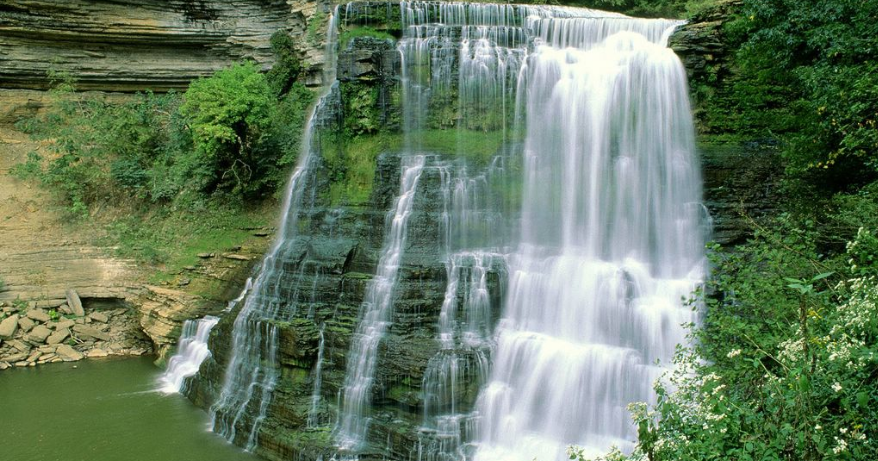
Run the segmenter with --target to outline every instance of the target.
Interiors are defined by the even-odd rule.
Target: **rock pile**
[[[26,367],[41,364],[104,357],[115,355],[142,355],[152,350],[151,341],[140,332],[137,311],[122,307],[109,310],[86,309],[75,291],[67,290],[67,303],[56,308],[46,309],[31,306],[26,303],[0,304],[0,370],[16,367]]]

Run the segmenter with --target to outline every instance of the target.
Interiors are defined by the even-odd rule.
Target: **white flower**
[[[836,393],[841,391],[842,390],[842,386],[838,383],[837,382],[832,385],[832,388]]]
[[[727,354],[728,359],[729,358],[733,358],[739,355],[740,355],[741,351],[740,349],[736,349],[731,351]]]
[[[846,450],[847,446],[846,440],[835,437],[836,443],[837,441],[837,446],[833,448],[833,453],[838,454]]]

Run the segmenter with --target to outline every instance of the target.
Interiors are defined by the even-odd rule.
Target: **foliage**
[[[242,63],[217,72],[214,76],[193,81],[184,96],[184,102],[180,108],[181,114],[188,119],[192,132],[194,151],[187,159],[187,172],[198,190],[210,192],[219,189],[229,189],[235,194],[244,195],[260,191],[265,164],[271,160],[259,157],[257,145],[267,134],[273,110],[272,92],[265,77],[253,63]]]
[[[266,78],[275,96],[280,97],[288,93],[300,75],[302,68],[295,43],[288,33],[280,29],[271,36],[270,42],[276,61],[272,68],[266,74]]]
[[[344,50],[352,40],[359,37],[368,37],[383,40],[394,40],[393,36],[387,32],[374,29],[374,28],[366,26],[359,26],[346,29],[342,31],[339,37],[339,48]]]

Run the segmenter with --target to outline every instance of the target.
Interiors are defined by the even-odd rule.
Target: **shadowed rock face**
[[[302,39],[306,34],[307,20],[313,16],[322,2],[274,0],[119,0],[23,0],[0,6],[0,88],[46,89],[49,84],[46,73],[50,70],[65,71],[78,79],[78,88],[108,91],[166,90],[185,87],[191,79],[208,75],[241,59],[252,59],[268,68],[273,60],[268,39],[275,31],[286,30]],[[301,40],[302,51],[312,60],[321,60],[310,48],[320,49]]]

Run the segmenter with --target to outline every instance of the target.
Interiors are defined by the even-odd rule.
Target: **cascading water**
[[[324,395],[339,389],[338,417],[332,439],[342,458],[354,456],[370,442],[371,402],[381,343],[392,325],[397,281],[410,275],[401,269],[416,192],[440,176],[442,221],[436,251],[444,258],[446,285],[432,349],[418,358],[431,357],[423,370],[423,419],[417,432],[417,457],[424,461],[565,459],[568,445],[580,445],[597,454],[615,444],[627,450],[637,437],[626,408],[628,402],[653,400],[652,382],[662,373],[696,314],[683,301],[704,279],[701,190],[685,76],[679,61],[664,43],[679,21],[636,19],[617,14],[577,8],[456,3],[402,2],[400,51],[404,144],[399,192],[385,216],[385,236],[375,275],[368,283],[348,355],[344,382],[340,385],[331,346],[340,338],[334,319],[317,314],[320,322],[309,400],[302,405],[302,421],[317,432],[330,421],[325,410],[333,405]],[[307,296],[310,276],[311,309],[305,317],[313,321],[318,285],[337,276],[336,266],[298,267],[282,279],[298,214],[319,185],[310,178],[312,155],[310,149],[301,159],[289,189],[283,225],[234,324],[231,358],[220,398],[213,407],[215,431],[252,449],[278,380],[276,323],[291,318],[299,295]],[[458,157],[423,151],[424,139],[431,129],[458,133]],[[491,160],[469,158],[473,132],[502,138],[502,149]],[[393,10],[389,3],[346,6],[371,18]],[[323,213],[330,221],[348,213],[344,208]],[[338,8],[328,27],[335,32]],[[419,233],[414,248],[424,250]]]
[[[406,241],[408,220],[411,214],[418,185],[426,159],[423,155],[403,157],[400,192],[386,219],[388,232],[379,262],[377,274],[369,283],[361,309],[361,319],[352,340],[343,394],[342,412],[336,436],[340,450],[355,450],[364,442],[369,423],[368,409],[377,360],[378,346],[391,322],[394,291]]]
[[[613,444],[629,450],[637,436],[626,408],[629,402],[654,400],[651,385],[666,368],[677,344],[685,341],[685,324],[695,321],[695,312],[681,300],[691,294],[704,277],[700,180],[684,68],[665,42],[677,23],[663,20],[559,18],[528,18],[526,28],[538,37],[520,78],[521,100],[527,120],[524,154],[525,181],[519,248],[509,257],[510,275],[508,298],[497,331],[492,375],[480,397],[481,433],[475,460],[566,459],[566,447],[579,445],[594,453],[603,453]]]
[[[201,365],[211,354],[207,342],[211,330],[219,321],[219,317],[207,316],[197,320],[188,320],[184,322],[181,336],[178,345],[177,353],[169,360],[167,368],[159,380],[159,391],[169,394],[182,392],[187,378],[193,376],[198,372]]]
[[[575,8],[480,4],[402,2],[403,37],[398,45],[402,58],[403,115],[408,149],[420,148],[418,132],[431,123],[432,109],[457,102],[457,129],[506,130],[511,110],[524,122],[523,185],[518,242],[505,259],[510,276],[503,314],[494,337],[493,368],[473,414],[463,415],[456,406],[466,339],[484,342],[485,334],[454,337],[456,301],[465,268],[465,287],[473,292],[487,252],[463,244],[448,252],[448,286],[439,324],[440,352],[431,360],[424,383],[425,431],[435,437],[418,452],[422,459],[459,459],[496,460],[565,459],[568,445],[579,445],[599,454],[614,444],[629,449],[636,437],[626,407],[629,402],[653,400],[652,383],[666,368],[676,345],[686,339],[683,325],[695,321],[696,314],[683,302],[704,278],[701,190],[685,76],[680,60],[666,47],[666,40],[681,21],[636,19],[617,14]],[[468,437],[475,437],[477,449],[474,456],[462,447]],[[463,312],[479,308],[464,301]]]
[[[227,367],[220,396],[210,409],[213,430],[228,440],[240,444],[250,451],[256,447],[260,424],[264,421],[279,376],[277,366],[278,340],[277,322],[293,316],[297,299],[289,299],[284,296],[284,267],[294,249],[293,243],[298,231],[297,225],[299,214],[305,205],[306,189],[311,180],[312,165],[317,157],[312,140],[317,127],[316,120],[335,81],[338,8],[331,15],[327,32],[326,61],[324,71],[324,90],[309,115],[298,163],[289,182],[282,207],[283,213],[274,243],[264,258],[252,288],[234,322],[232,334],[231,357]]]

